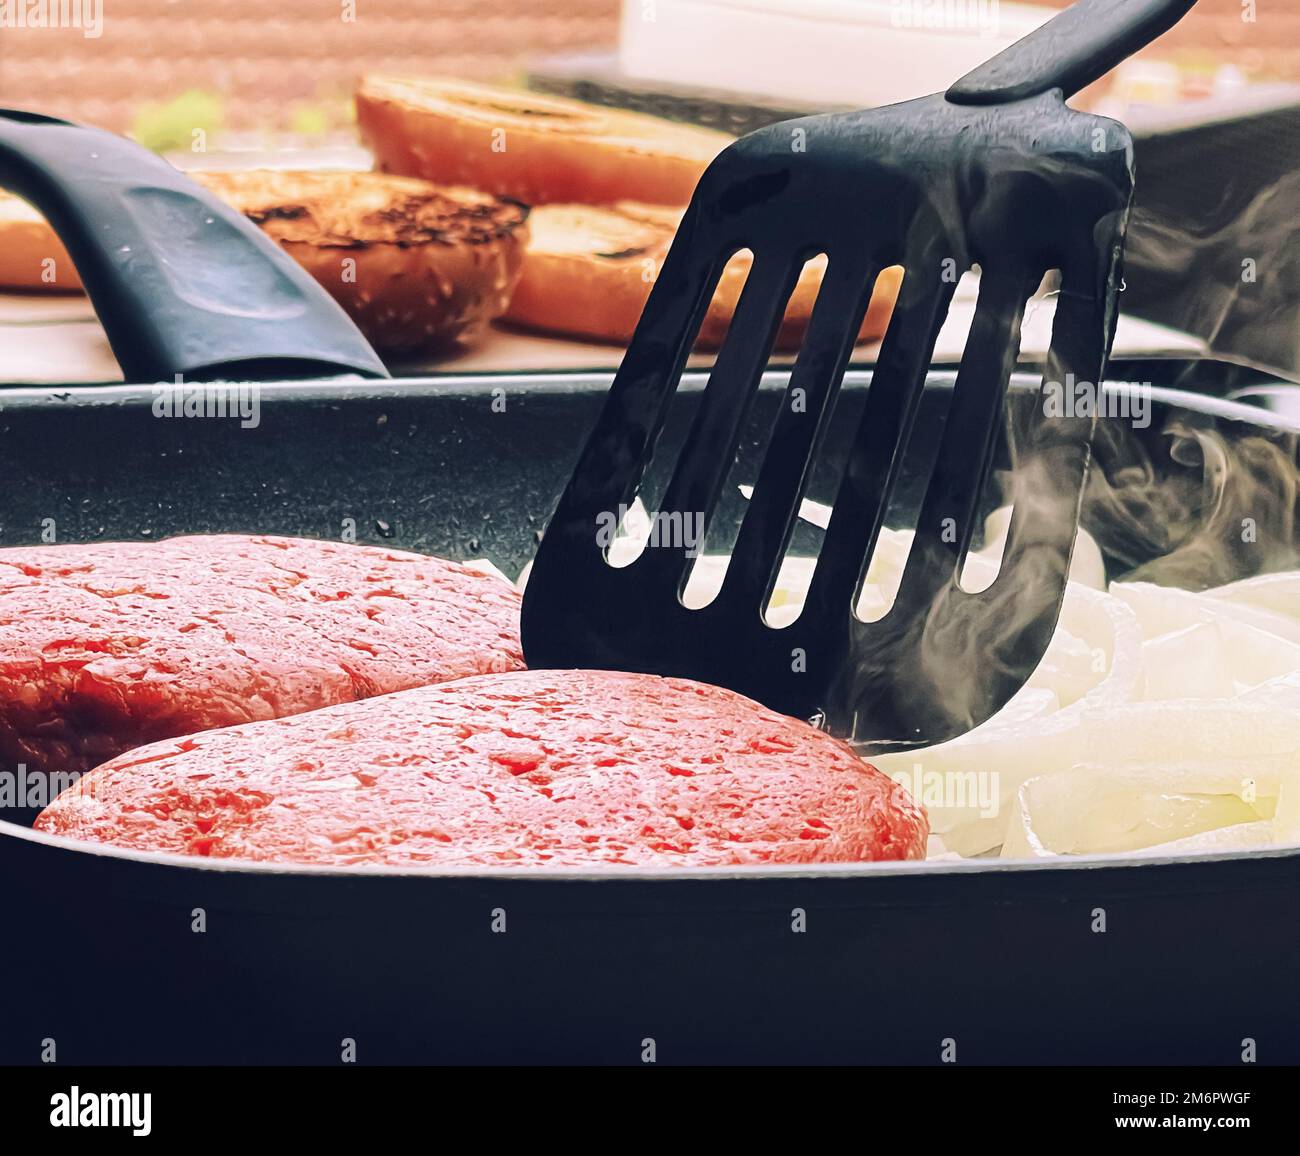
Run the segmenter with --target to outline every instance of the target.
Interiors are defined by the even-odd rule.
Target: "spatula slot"
[[[1095,261],[1085,261],[1064,267],[1060,272],[1051,343],[1037,393],[1008,411],[1007,433],[1016,468],[1004,477],[1003,501],[1012,507],[1004,555],[996,582],[1016,598],[1016,613],[1042,633],[1049,631],[1051,619],[1046,617],[1056,591],[1068,572],[1083,482],[1089,458],[1093,428],[1102,403],[1102,389],[1096,385],[1104,367],[1096,351],[1105,348],[1107,327],[1113,324],[1105,293],[1097,289]],[[981,597],[997,598],[994,587]]]
[[[721,492],[722,498],[710,524],[703,559],[695,559],[681,596],[684,604],[693,607],[707,605],[721,591],[725,577],[731,572],[732,556],[752,511],[749,500],[738,506],[729,499],[743,488],[750,494],[765,468],[769,447],[789,415],[811,428],[823,423],[816,409],[821,403],[818,394],[821,384],[813,381],[808,366],[808,357],[824,357],[824,353],[808,353],[810,342],[824,342],[825,309],[819,321],[818,314],[826,287],[836,285],[836,277],[825,254],[814,254],[805,261],[798,273],[799,293],[814,296],[812,318],[799,343],[799,356],[780,399],[771,398],[771,388],[765,392],[761,403],[750,406]],[[764,570],[757,580],[762,586],[781,550],[775,545],[765,557],[746,559],[742,564]],[[861,325],[861,314],[855,319],[845,316],[841,322],[855,334]],[[769,387],[774,387],[781,370],[768,363],[763,381],[770,373]],[[836,370],[830,366],[827,381],[832,397],[839,377],[829,380]],[[863,278],[859,290],[869,301],[871,282]],[[828,305],[833,316],[840,304],[832,300]],[[756,609],[763,596],[755,592],[752,602]],[[781,354],[789,353],[789,338]],[[800,310],[808,308],[806,301],[800,301]]]
[[[672,543],[645,554],[640,564],[645,570],[646,580],[661,583],[681,596],[694,558],[705,541],[724,483],[735,462],[742,435],[781,320],[807,254],[793,254],[777,250],[757,252],[726,338],[710,373],[707,384],[662,500],[656,504],[655,520],[675,519],[696,529],[695,541]]]
[[[944,586],[954,581],[975,533],[980,500],[992,461],[994,444],[1004,421],[1003,399],[1010,373],[1018,357],[1021,318],[1027,301],[1041,279],[1042,271],[992,265],[983,269],[975,315],[956,380],[948,419],[917,522],[915,538],[901,585],[908,605],[896,602],[893,613],[925,614]]]
[[[628,498],[599,516],[606,562],[615,569],[623,569],[638,560],[648,546],[658,547],[678,542],[692,552],[702,549],[702,524],[678,511],[670,511],[663,505],[666,492],[679,460],[684,439],[671,433],[691,425],[698,410],[700,399],[699,391],[682,391],[674,381],[660,412],[660,429],[664,435]],[[738,300],[742,296],[753,267],[753,252],[746,247],[724,254],[717,263],[718,270],[697,327],[697,336],[715,348],[723,345],[730,330]]]
[[[860,522],[873,511],[883,509],[882,527],[915,535],[917,504],[915,492],[933,473],[938,454],[939,433],[946,426],[953,391],[934,391],[925,415],[926,431],[916,432],[907,411],[909,395],[928,372],[933,349],[941,332],[951,344],[965,346],[974,317],[973,311],[950,312],[951,301],[965,294],[978,294],[978,265],[962,270],[950,259],[932,254],[910,266],[911,293],[899,301],[876,368],[839,498],[845,505],[840,528],[848,551],[853,520]],[[882,620],[894,606],[900,579],[911,550],[911,538],[901,546],[892,542],[889,555],[878,556],[876,544],[862,556],[850,593],[854,616],[865,624]],[[895,455],[892,463],[887,456],[892,449]]]
[[[926,231],[921,241],[905,256],[903,281],[862,409],[833,416],[819,468],[834,464],[827,492],[831,511],[801,615],[829,630],[849,617],[858,598],[889,500],[904,468],[904,454],[937,335],[945,319],[957,280],[957,272],[937,231]],[[774,599],[768,597],[766,604],[775,611]],[[780,610],[781,622],[792,612]]]
[[[738,599],[762,601],[765,621],[772,626],[784,626],[801,614],[810,573],[815,571],[822,553],[820,542],[800,556],[790,555],[790,543],[801,502],[815,480],[823,494],[832,495],[845,471],[851,448],[842,437],[828,437],[838,409],[839,386],[881,270],[876,266],[865,266],[848,257],[831,261],[806,340],[790,377],[783,405],[773,424],[754,492],[734,550],[733,570],[727,580]]]
[[[976,595],[989,590],[1001,574],[1007,554],[1008,530],[1015,511],[1018,463],[1015,446],[1008,427],[1010,417],[1008,413],[996,434],[989,471],[976,508],[976,524],[970,548],[962,562],[958,583],[965,593]],[[1045,306],[1048,297],[1054,297],[1060,282],[1060,269],[1049,271],[1026,304],[1024,316],[1037,306]],[[1012,505],[993,525],[987,525],[987,516],[1007,503]],[[985,539],[986,529],[994,536],[991,542]]]

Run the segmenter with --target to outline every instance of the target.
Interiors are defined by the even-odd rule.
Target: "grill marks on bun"
[[[249,217],[316,278],[345,309],[376,348],[390,354],[448,346],[468,338],[505,311],[521,270],[529,210],[523,205],[477,190],[370,172],[290,172],[260,171],[203,174],[198,179],[221,199]]]
[[[410,353],[447,347],[470,338],[505,311],[521,270],[528,215],[526,206],[482,191],[372,172],[253,170],[188,174],[222,200],[254,221],[335,298],[379,352]],[[71,260],[49,225],[26,203],[0,194],[0,285],[13,288],[77,290],[82,287]],[[44,259],[53,257],[59,278],[52,286],[41,281]]]
[[[515,234],[528,218],[526,207],[471,188],[439,186],[426,181],[370,172],[295,172],[260,170],[256,171],[200,174],[199,181],[278,240],[346,248],[362,248],[380,243],[407,246],[430,244],[487,244]]]

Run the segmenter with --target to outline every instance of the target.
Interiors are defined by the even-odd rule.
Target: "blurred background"
[[[213,5],[184,0],[72,0],[103,16],[98,36],[78,28],[0,29],[0,102],[77,119],[165,144],[170,128],[200,120],[227,131],[333,137],[348,131],[352,83],[363,72],[440,73],[491,81],[518,79],[551,65],[558,71],[584,60],[593,73],[617,65],[621,23],[653,25],[674,18],[673,0],[317,0],[221,0]],[[1242,84],[1300,81],[1300,0],[1257,0],[1253,21],[1243,20],[1244,0],[1201,0],[1194,12],[1125,71],[1138,96],[1159,103],[1222,92]],[[1064,8],[1066,0],[1037,0],[1042,8]],[[1008,14],[1024,6],[1009,3],[999,6]],[[711,44],[708,51],[721,55],[727,45]],[[846,60],[843,67],[862,70],[861,64]],[[804,0],[811,13],[817,0]]]
[[[123,132],[156,133],[163,110],[189,93],[187,112],[198,111],[229,130],[329,134],[348,126],[353,81],[363,72],[437,72],[489,80],[510,78],[539,55],[614,47],[618,36],[620,0],[357,0],[352,6],[337,0],[223,0],[210,4],[186,0],[106,0],[102,35],[92,38],[75,28],[42,30],[42,35],[0,36],[0,99],[7,105],[29,106]]]

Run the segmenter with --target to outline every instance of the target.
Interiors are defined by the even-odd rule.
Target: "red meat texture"
[[[440,559],[379,548],[302,539],[223,535],[175,538],[155,543],[104,543],[0,550],[0,765],[26,764],[31,771],[82,772],[135,746],[212,728],[274,718],[473,674],[518,669],[524,665],[518,636],[519,596],[501,580]]]
[[[137,850],[302,864],[520,868],[798,864],[923,858],[929,828],[923,813],[894,783],[835,738],[724,689],[680,679],[595,671],[531,671],[472,677],[287,718],[204,733],[138,750],[102,766],[58,797],[37,819],[37,830]]]

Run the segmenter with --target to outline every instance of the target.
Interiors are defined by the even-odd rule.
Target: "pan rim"
[[[340,404],[361,400],[400,399],[452,395],[492,397],[500,389],[518,389],[525,397],[607,390],[614,377],[613,371],[594,370],[573,372],[474,374],[368,379],[352,376],[256,383],[263,399]],[[1300,434],[1300,422],[1261,407],[1178,388],[1107,379],[1102,389],[1123,396],[1141,388],[1147,398],[1159,404],[1287,434]],[[117,383],[104,385],[24,386],[0,388],[0,410],[34,408],[123,407],[153,403],[155,386]],[[1023,366],[1012,373],[1008,389],[1025,390],[1038,387],[1042,375]],[[709,376],[708,370],[688,370],[682,374],[680,388],[690,391],[704,390]],[[950,388],[956,380],[956,369],[931,369],[926,387]],[[789,381],[789,367],[766,371],[762,378],[762,388],[783,389]],[[869,385],[873,369],[847,369],[842,380],[845,389]]]
[[[766,865],[658,868],[612,865],[599,868],[535,868],[303,864],[183,855],[169,852],[146,852],[41,832],[0,819],[0,839],[12,839],[61,851],[70,851],[89,860],[106,858],[140,865],[242,875],[264,875],[278,878],[331,877],[354,880],[376,878],[597,882],[696,881],[831,878],[889,878],[970,875],[1031,875],[1038,879],[1063,871],[1204,865],[1220,863],[1290,861],[1300,867],[1300,843],[1197,854],[1162,855],[1145,852],[1056,856],[1031,859],[965,858],[934,860],[901,860],[770,866]]]

